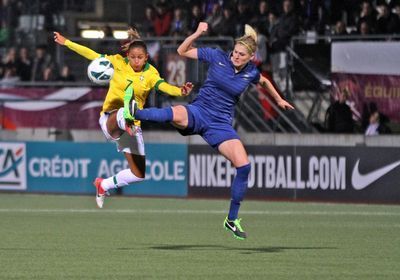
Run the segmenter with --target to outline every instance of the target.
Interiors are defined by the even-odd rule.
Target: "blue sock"
[[[173,115],[172,108],[170,107],[162,108],[158,108],[150,107],[152,108],[141,109],[143,110],[138,109],[135,113],[135,119],[144,121],[163,122],[171,122],[173,119]]]
[[[243,199],[248,186],[248,177],[250,172],[251,166],[252,165],[248,164],[241,167],[237,168],[236,167],[237,172],[232,184],[231,189],[231,200],[229,212],[228,216],[228,220],[234,220],[238,218],[238,214],[240,206],[240,204]]]

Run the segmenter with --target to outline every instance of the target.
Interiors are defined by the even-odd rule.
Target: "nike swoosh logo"
[[[226,65],[220,62],[218,62],[219,65],[224,66]]]
[[[365,174],[360,174],[359,169],[359,162],[360,160],[358,159],[353,169],[352,176],[352,184],[354,189],[357,190],[361,190],[365,188],[386,174],[395,168],[400,165],[400,160]]]
[[[236,226],[233,226],[233,227],[228,223],[226,223],[228,226],[230,228],[234,231],[236,231]]]

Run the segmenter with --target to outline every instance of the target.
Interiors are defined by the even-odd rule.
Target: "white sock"
[[[125,119],[123,115],[124,108],[120,108],[117,112],[116,120],[117,122],[118,127],[123,130],[126,130],[126,123]]]
[[[130,169],[124,169],[113,176],[105,179],[103,180],[101,185],[104,190],[105,191],[109,191],[107,190],[121,187],[126,186],[130,184],[135,182],[139,182],[144,180],[144,178],[141,178],[134,175]]]

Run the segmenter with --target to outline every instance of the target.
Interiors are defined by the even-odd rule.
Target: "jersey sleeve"
[[[82,56],[90,60],[93,60],[101,56],[100,54],[94,51],[89,48],[71,41],[67,39],[65,42],[65,46]]]
[[[201,62],[202,61],[210,63],[214,61],[218,51],[214,48],[198,48],[198,58]]]
[[[153,66],[150,83],[152,89],[153,87],[156,91],[160,91],[169,95],[174,96],[181,96],[181,89],[178,87],[171,85],[161,78],[158,71],[157,71]]]
[[[251,82],[254,84],[258,84],[260,80],[260,73],[256,68],[255,70],[255,74],[254,78]]]

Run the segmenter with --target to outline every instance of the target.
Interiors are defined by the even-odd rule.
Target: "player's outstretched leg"
[[[233,182],[231,189],[231,199],[229,213],[227,218],[225,219],[224,226],[226,229],[231,231],[235,237],[242,240],[246,238],[246,234],[243,230],[240,224],[240,219],[238,219],[238,214],[241,202],[243,200],[248,184],[248,178],[251,168],[250,164],[246,164],[246,165],[236,168],[236,175]]]
[[[228,217],[226,217],[224,223],[224,228],[227,230],[232,232],[234,237],[240,240],[244,240],[247,236],[247,235],[242,228],[240,223],[241,219],[236,219],[232,221],[228,220]]]
[[[138,109],[136,104],[133,100],[130,106],[130,111],[133,117],[137,120],[145,121],[149,121],[161,123],[172,122],[173,120],[173,112],[171,107],[159,108],[152,107],[144,109]]]
[[[104,202],[106,196],[110,195],[109,190],[116,189],[122,187],[128,186],[128,185],[136,182],[140,182],[145,179],[141,177],[137,177],[130,169],[123,169],[116,174],[112,176],[105,179],[101,178],[96,178],[93,184],[96,188],[96,203],[99,208],[103,208]]]

